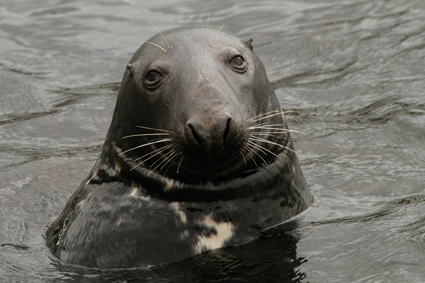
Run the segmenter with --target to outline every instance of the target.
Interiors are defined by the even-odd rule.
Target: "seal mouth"
[[[250,141],[250,137],[248,134],[242,145],[235,146],[228,150],[226,155],[221,156],[214,159],[200,158],[195,155],[186,155],[182,146],[177,146],[169,151],[159,152],[151,162],[146,162],[142,164],[138,162],[139,158],[127,154],[114,144],[117,155],[121,160],[120,164],[125,164],[128,168],[128,172],[137,172],[145,177],[156,176],[160,176],[167,179],[179,181],[184,183],[201,184],[206,182],[215,184],[224,183],[229,180],[253,174],[259,171],[259,168],[265,168],[283,157],[286,151],[293,151],[290,141],[290,135],[287,133],[268,137],[267,141],[272,144],[254,144]],[[159,149],[152,149],[152,153]],[[251,148],[247,147],[251,142]]]
[[[210,194],[212,198],[206,198],[210,201],[216,198],[221,199],[229,199],[252,195],[260,187],[266,187],[265,183],[271,182],[284,172],[292,161],[296,158],[293,149],[292,141],[289,136],[286,148],[271,158],[267,164],[258,164],[247,168],[242,160],[245,171],[240,171],[222,178],[217,177],[213,179],[182,177],[183,174],[177,175],[168,173],[165,175],[158,171],[154,171],[149,168],[138,166],[131,157],[124,155],[118,147],[114,146],[114,149],[131,175],[131,180],[138,180],[139,184],[134,184],[142,187],[148,195],[159,197],[174,201],[197,201],[197,199],[205,201],[205,194]],[[269,187],[273,187],[272,182]],[[130,171],[134,166],[135,168]]]

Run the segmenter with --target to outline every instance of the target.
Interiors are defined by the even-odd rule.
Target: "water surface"
[[[100,1],[6,0],[0,3],[0,282],[119,282],[214,282],[226,280],[262,282],[425,282],[425,5],[420,1],[391,0],[387,1],[227,1],[156,1],[114,0]],[[315,196],[314,206],[301,216],[295,229],[290,223],[277,228],[256,241],[242,246],[204,254],[182,262],[145,270],[90,270],[64,264],[53,257],[45,245],[43,235],[46,224],[59,214],[67,200],[92,167],[98,155],[111,119],[117,93],[126,64],[140,45],[157,31],[147,22],[152,22],[161,30],[175,27],[206,23],[209,11],[211,25],[222,26],[241,38],[253,37],[255,51],[262,60],[283,109],[294,111],[288,115],[289,127],[307,134],[295,134],[295,144],[302,168]]]

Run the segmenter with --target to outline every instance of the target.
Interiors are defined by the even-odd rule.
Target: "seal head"
[[[188,27],[169,30],[156,35],[143,44],[133,56],[126,68],[113,117],[101,154],[90,174],[73,195],[62,213],[50,226],[47,232],[47,243],[55,255],[68,262],[94,267],[137,267],[177,261],[207,250],[243,243],[258,237],[262,230],[282,222],[306,209],[313,202],[298,162],[284,115],[269,82],[263,65],[253,51],[251,39],[241,40],[227,32],[205,27]]]

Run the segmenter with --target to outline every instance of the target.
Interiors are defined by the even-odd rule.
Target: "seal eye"
[[[241,55],[236,55],[230,60],[228,64],[234,69],[237,71],[242,72],[246,70],[247,66],[247,65],[244,59]]]
[[[162,77],[162,74],[157,71],[153,70],[152,70],[148,72],[146,76],[146,84],[150,87],[156,86],[160,81]]]

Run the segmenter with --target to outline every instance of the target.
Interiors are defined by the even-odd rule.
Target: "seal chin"
[[[240,197],[244,195],[248,196],[253,193],[249,188],[255,191],[259,186],[264,187],[264,180],[275,180],[286,171],[288,166],[293,158],[294,153],[292,149],[292,142],[287,142],[287,148],[276,154],[264,163],[254,163],[250,157],[238,155],[233,158],[229,158],[227,163],[217,164],[215,166],[199,165],[191,166],[189,169],[181,165],[178,172],[165,172],[152,170],[151,168],[140,166],[130,157],[125,155],[118,147],[114,146],[115,151],[121,162],[130,174],[132,180],[141,180],[140,186],[145,188],[147,193],[156,196],[160,196],[166,199],[170,197],[175,201],[176,194],[185,191],[189,191],[196,192],[197,195],[207,192],[214,192],[222,198],[223,195],[233,195]],[[151,193],[148,188],[155,188]],[[183,200],[187,198],[187,193]],[[223,194],[224,190],[228,192]]]

